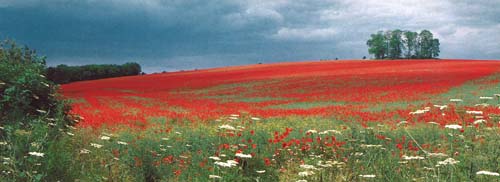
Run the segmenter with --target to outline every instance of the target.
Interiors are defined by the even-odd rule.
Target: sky
[[[0,0],[0,39],[10,38],[37,50],[38,54],[47,56],[48,65],[119,64],[133,61],[141,64],[145,72],[152,72],[185,70],[237,65],[291,61],[300,61],[330,59],[360,59],[364,56],[370,57],[367,50],[366,42],[372,33],[382,30],[400,29],[414,31],[429,29],[441,42],[441,58],[486,59],[500,59],[500,0],[247,0]]]

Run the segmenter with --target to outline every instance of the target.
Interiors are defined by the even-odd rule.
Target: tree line
[[[439,39],[435,38],[432,33],[428,30],[423,30],[419,33],[410,31],[404,31],[397,29],[396,30],[380,31],[375,34],[371,34],[371,38],[367,42],[369,55],[370,54],[374,55],[375,59],[398,59],[402,58],[411,59],[424,59],[437,58],[440,52],[439,45],[440,47]]]
[[[79,66],[69,66],[62,64],[55,67],[49,67],[47,70],[47,78],[55,83],[61,84],[79,81],[99,79],[107,78],[124,76],[137,75],[141,74],[141,67],[138,63],[130,62],[122,65],[110,64],[103,64],[99,65],[95,64]]]

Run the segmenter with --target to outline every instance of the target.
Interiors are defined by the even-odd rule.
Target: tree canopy
[[[49,67],[47,70],[47,75],[49,79],[56,83],[62,84],[72,82],[78,81],[100,79],[107,78],[124,76],[139,75],[141,72],[141,66],[137,63],[126,63],[122,65],[108,64],[97,65],[97,64],[78,66],[68,66],[63,64],[56,67]]]
[[[432,33],[428,30],[423,30],[419,33],[410,31],[404,31],[397,29],[396,30],[380,31],[374,34],[371,34],[370,38],[367,42],[368,48],[368,52],[373,55],[374,55],[375,59],[398,59],[402,58],[411,59],[424,59],[437,58],[440,52],[439,45],[440,47],[439,39],[435,38]]]

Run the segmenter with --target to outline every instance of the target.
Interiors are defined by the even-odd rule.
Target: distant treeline
[[[414,59],[423,59],[436,58],[439,56],[440,50],[439,48],[440,44],[438,39],[434,38],[432,33],[427,30],[423,30],[419,33],[410,31],[404,31],[396,29],[397,30],[381,31],[377,32],[376,34],[372,34],[371,37],[367,42],[368,48],[369,46],[368,52],[374,55],[376,59],[397,59],[401,58]]]
[[[109,64],[105,64],[97,65],[97,64],[78,66],[68,66],[63,64],[55,67],[49,67],[47,70],[47,78],[55,83],[61,84],[73,82],[78,81],[99,79],[115,77],[135,75],[139,75],[141,72],[141,66],[137,63],[133,62],[131,63],[126,63],[122,65]]]

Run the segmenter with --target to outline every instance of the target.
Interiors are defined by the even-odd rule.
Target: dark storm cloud
[[[49,57],[49,64],[122,63],[128,61],[139,61],[149,71],[190,69],[265,62],[343,58],[359,59],[367,54],[365,42],[371,33],[381,30],[397,28],[411,30],[430,29],[441,41],[442,57],[455,58],[500,59],[500,1],[476,0],[439,1],[425,0],[409,0],[405,1],[393,0],[350,0],[346,1],[334,0],[249,0],[245,1],[227,0],[76,0],[0,0],[0,36],[13,38],[38,50]]]

